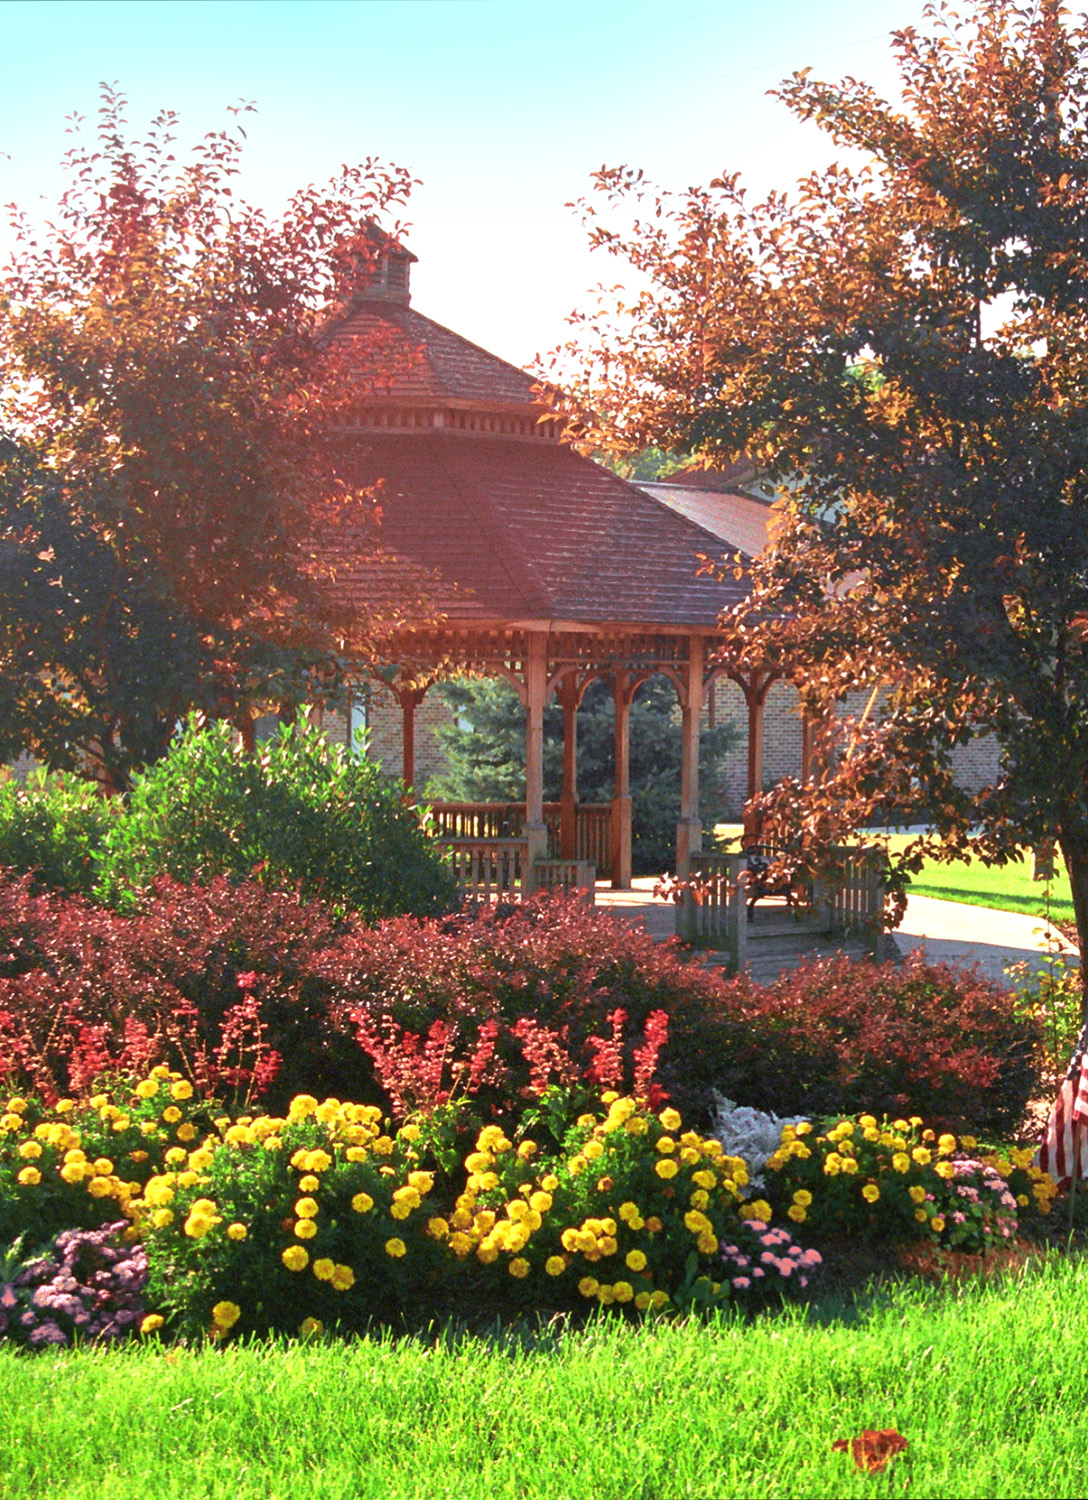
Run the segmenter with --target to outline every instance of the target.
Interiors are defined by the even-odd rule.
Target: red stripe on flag
[[[1088,1176],[1088,1054],[1079,1058],[1076,1073],[1064,1081],[1050,1116],[1044,1141],[1037,1155],[1037,1164],[1060,1183],[1067,1182],[1075,1175],[1079,1179]]]

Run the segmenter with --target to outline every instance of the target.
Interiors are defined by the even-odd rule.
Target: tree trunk
[[[1069,876],[1076,924],[1078,945],[1081,956],[1080,975],[1082,998],[1082,1024],[1088,1020],[1088,835],[1062,833],[1059,842]]]

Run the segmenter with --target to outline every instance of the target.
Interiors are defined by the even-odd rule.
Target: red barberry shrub
[[[825,1114],[868,1110],[875,1114],[916,1115],[980,1131],[1015,1129],[1037,1082],[1033,1062],[1036,1039],[1033,1024],[1015,1016],[1009,992],[974,970],[927,964],[914,956],[901,965],[838,958],[816,958],[765,987],[741,977],[727,982],[719,1023],[717,1067],[720,1091],[737,1102],[781,1113]]]
[[[642,1096],[673,1097],[681,1107],[706,1115],[715,1078],[712,1062],[721,981],[681,955],[675,945],[656,943],[643,932],[561,894],[547,894],[516,908],[434,920],[392,919],[372,929],[353,927],[316,958],[317,972],[335,989],[336,1000],[373,1053],[377,1036],[388,1051],[391,1022],[405,1045],[417,1054],[437,1021],[455,1028],[456,1042],[446,1073],[467,1076],[485,1027],[495,1026],[494,1051],[478,1078],[480,1104],[502,1114],[547,1086],[634,1089]]]

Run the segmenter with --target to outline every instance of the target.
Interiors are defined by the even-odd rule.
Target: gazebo
[[[438,678],[458,670],[506,677],[526,709],[526,798],[524,806],[439,804],[439,833],[457,844],[466,860],[503,847],[520,862],[523,886],[545,877],[548,860],[591,862],[619,888],[631,882],[631,802],[628,773],[630,704],[641,682],[660,672],[673,682],[681,711],[683,749],[675,868],[684,875],[702,844],[699,816],[699,726],[706,691],[716,676],[726,673],[740,683],[749,705],[749,788],[759,790],[759,716],[770,674],[740,674],[712,656],[719,612],[746,597],[746,581],[731,574],[723,581],[698,572],[700,557],[721,555],[722,537],[573,450],[530,376],[419,313],[410,306],[410,251],[384,240],[379,265],[326,332],[347,347],[372,348],[375,337],[397,354],[387,386],[361,409],[338,441],[343,476],[356,485],[381,485],[383,546],[391,556],[428,573],[437,615],[401,630],[387,667],[376,674],[398,701],[403,723],[403,780],[411,788],[415,775],[415,715],[425,693]],[[615,702],[615,792],[610,808],[578,804],[575,713],[590,680],[609,678]],[[554,694],[563,712],[563,777],[560,803],[550,808],[543,799],[543,723],[545,704]],[[341,580],[348,597],[364,609],[375,580],[365,569]]]

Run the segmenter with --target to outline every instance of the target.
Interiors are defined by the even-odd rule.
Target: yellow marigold
[[[212,1307],[212,1319],[215,1327],[224,1331],[229,1330],[241,1318],[241,1309],[236,1303],[229,1301],[220,1301]]]
[[[311,1338],[319,1336],[324,1332],[324,1325],[320,1319],[310,1316],[301,1321],[300,1328],[300,1333],[303,1338]]]
[[[315,1218],[319,1210],[317,1202],[311,1197],[302,1197],[296,1201],[294,1212],[298,1218]]]
[[[802,1207],[806,1208],[812,1205],[813,1199],[812,1193],[805,1189],[799,1189],[793,1193],[793,1202]]]
[[[177,1123],[182,1117],[182,1111],[175,1105],[170,1105],[165,1108],[162,1113],[162,1117],[165,1122],[171,1124]]]
[[[155,1314],[149,1314],[143,1318],[138,1329],[142,1335],[148,1335],[161,1329],[164,1325],[164,1319],[161,1315]]]
[[[719,1243],[716,1236],[710,1229],[700,1234],[696,1242],[696,1247],[701,1254],[708,1255],[713,1254],[719,1249]]]
[[[908,1192],[911,1199],[915,1204],[920,1204],[925,1200],[926,1194],[924,1187],[917,1183],[909,1188]]]
[[[891,1163],[894,1170],[900,1173],[905,1173],[909,1171],[910,1167],[910,1159],[905,1152],[897,1152],[892,1156]]]
[[[704,1168],[692,1174],[692,1181],[697,1187],[707,1190],[713,1189],[717,1184],[717,1179],[714,1173]]]
[[[842,1160],[842,1171],[848,1175],[856,1174],[858,1170],[858,1165],[856,1160],[851,1157],[844,1157]]]
[[[189,1237],[196,1239],[202,1238],[221,1220],[214,1216],[198,1215],[191,1212],[183,1225],[183,1232]]]
[[[355,1282],[355,1273],[351,1267],[343,1264],[336,1264],[331,1281],[334,1291],[346,1291],[351,1289]]]
[[[430,1237],[441,1240],[446,1238],[449,1234],[449,1225],[445,1219],[440,1216],[434,1216],[427,1220],[426,1231]]]
[[[233,1222],[227,1228],[226,1232],[227,1236],[230,1240],[239,1242],[246,1239],[248,1234],[248,1230],[246,1225],[240,1222]]]
[[[875,1203],[880,1198],[880,1191],[878,1186],[873,1183],[866,1183],[861,1190],[861,1194],[865,1201],[871,1204]]]
[[[450,1236],[448,1243],[450,1249],[458,1258],[462,1258],[471,1252],[472,1242],[469,1236],[461,1230],[456,1230]]]
[[[675,1131],[679,1129],[681,1124],[681,1118],[678,1112],[672,1107],[668,1107],[659,1114],[658,1118],[661,1124],[666,1131]]]
[[[35,1186],[41,1183],[41,1173],[36,1167],[28,1166],[20,1170],[17,1176],[17,1180],[21,1185],[28,1186]],[[93,1179],[93,1183],[97,1183],[100,1179]]]
[[[604,1146],[600,1140],[592,1139],[585,1144],[582,1153],[587,1160],[595,1160],[600,1158],[604,1153]]]
[[[622,1203],[617,1211],[617,1215],[620,1220],[628,1223],[633,1219],[639,1217],[639,1210],[636,1204],[631,1201],[626,1201]]]
[[[842,1170],[843,1159],[837,1152],[832,1152],[826,1157],[823,1168],[824,1174],[830,1176],[835,1176],[840,1174]]]
[[[636,1294],[634,1301],[634,1305],[637,1310],[641,1312],[647,1311],[651,1305],[651,1293],[643,1291]]]
[[[807,1215],[807,1211],[805,1207],[794,1202],[787,1210],[787,1215],[790,1219],[799,1224],[805,1222]]]
[[[610,1256],[618,1252],[618,1242],[612,1235],[606,1235],[599,1238],[596,1243],[597,1248],[602,1256]]]
[[[19,1154],[23,1159],[32,1160],[40,1158],[42,1154],[42,1146],[37,1140],[29,1140],[22,1143],[19,1148]]]
[[[663,1135],[658,1140],[656,1144],[656,1150],[661,1153],[668,1154],[675,1152],[677,1148],[675,1140],[670,1135]]]
[[[547,1174],[540,1180],[540,1185],[543,1190],[550,1193],[554,1193],[559,1186],[559,1179],[553,1174]]]
[[[312,1268],[316,1278],[323,1281],[331,1281],[336,1269],[335,1264],[331,1259],[322,1257],[314,1261]]]
[[[538,1150],[537,1143],[530,1139],[526,1139],[521,1142],[517,1149],[518,1156],[526,1160],[533,1156]]]
[[[917,1146],[912,1150],[911,1155],[916,1162],[921,1165],[928,1165],[932,1159],[932,1154],[925,1146]]]
[[[690,1206],[701,1211],[709,1206],[709,1195],[705,1189],[697,1189],[690,1194]]]
[[[384,1245],[385,1253],[393,1258],[402,1258],[406,1253],[406,1246],[403,1240],[394,1237],[387,1240]]]
[[[401,1201],[391,1203],[389,1212],[392,1217],[399,1221],[406,1220],[410,1215],[412,1211],[412,1205],[406,1202]]]
[[[960,1143],[963,1148],[968,1151],[974,1151],[977,1147],[978,1143],[975,1137],[968,1135],[961,1135],[960,1139]]]
[[[691,1233],[698,1234],[711,1228],[710,1222],[704,1214],[697,1210],[690,1210],[684,1217],[684,1224]]]
[[[113,1185],[110,1179],[96,1176],[91,1178],[86,1185],[89,1195],[97,1199],[101,1199],[112,1195]],[[40,1182],[40,1174],[35,1172],[35,1180]],[[24,1180],[24,1174],[20,1172],[19,1177],[21,1181]],[[25,1171],[33,1171],[36,1169],[25,1169]]]
[[[310,1239],[315,1237],[318,1231],[316,1223],[313,1219],[297,1219],[294,1225],[294,1232],[297,1238],[302,1239]]]
[[[914,1216],[917,1221],[921,1223],[925,1223],[928,1217],[924,1209],[919,1207],[915,1209]]]
[[[578,1290],[580,1294],[587,1298],[591,1298],[595,1297],[599,1289],[599,1284],[595,1278],[587,1275],[581,1278],[578,1283]]]
[[[528,1201],[531,1209],[540,1214],[548,1212],[553,1205],[553,1198],[551,1194],[541,1189],[531,1194]]]
[[[945,1219],[938,1214],[931,1221],[931,1226],[934,1232],[940,1233],[945,1229]]]
[[[58,1101],[54,1108],[56,1113],[61,1114],[74,1112],[75,1106],[75,1101],[70,1099],[63,1099]]]
[[[621,1303],[626,1303],[632,1300],[634,1296],[634,1288],[629,1282],[622,1280],[614,1283],[612,1287],[612,1294],[615,1301]]]
[[[655,1172],[661,1179],[668,1180],[674,1178],[677,1174],[679,1170],[678,1164],[672,1159],[668,1157],[664,1157],[655,1163]]]
[[[647,1134],[649,1130],[649,1123],[644,1116],[636,1114],[626,1121],[624,1125],[625,1132],[636,1137]]]
[[[660,1232],[663,1227],[663,1223],[659,1217],[655,1216],[648,1216],[645,1221],[645,1228],[651,1235]]]
[[[489,1240],[480,1244],[477,1248],[476,1256],[480,1263],[485,1264],[493,1264],[498,1258],[500,1248]]]
[[[529,1273],[530,1269],[530,1265],[528,1261],[521,1257],[517,1257],[509,1263],[508,1268],[509,1274],[517,1279],[524,1279]]]
[[[635,1272],[639,1272],[645,1269],[648,1260],[642,1250],[634,1249],[627,1253],[625,1257],[625,1265],[631,1270]]]
[[[71,1185],[78,1184],[82,1179],[86,1169],[84,1164],[80,1162],[69,1162],[62,1166],[59,1174],[65,1182]]]
[[[316,1113],[318,1106],[318,1100],[311,1095],[305,1094],[296,1095],[291,1101],[288,1110],[288,1118],[293,1121],[300,1121]]]
[[[165,1207],[156,1209],[152,1214],[150,1221],[155,1228],[163,1228],[168,1226],[174,1222],[174,1214],[172,1210]]]
[[[350,1200],[352,1209],[357,1213],[365,1213],[372,1209],[374,1204],[373,1198],[365,1192],[357,1192]]]
[[[136,1096],[142,1099],[149,1099],[154,1097],[158,1094],[159,1085],[157,1080],[149,1077],[137,1084],[134,1092]]]
[[[659,1309],[665,1306],[668,1302],[668,1294],[662,1289],[657,1289],[651,1295],[650,1304],[654,1309]]]
[[[303,1163],[304,1170],[309,1173],[320,1173],[326,1171],[332,1166],[333,1158],[329,1153],[321,1149],[306,1151]]]
[[[880,1132],[874,1128],[869,1128],[864,1131],[864,1139],[871,1144],[880,1142]]]
[[[955,1168],[953,1163],[948,1161],[939,1161],[934,1168],[935,1172],[942,1178],[946,1180],[951,1180],[955,1174]]]
[[[293,1272],[298,1272],[304,1269],[309,1263],[309,1254],[303,1246],[295,1244],[287,1247],[281,1254],[281,1259],[286,1268]]]
[[[1019,1207],[1024,1208],[1028,1207],[1030,1203],[1030,1199],[1026,1194],[1017,1195],[1016,1201]]]
[[[546,1260],[544,1269],[547,1275],[554,1277],[562,1275],[566,1268],[566,1262],[562,1256],[558,1255],[552,1255]]]
[[[874,1128],[877,1124],[875,1117],[870,1114],[861,1114],[858,1119],[858,1124],[863,1130]]]

